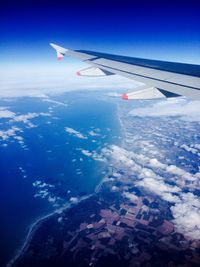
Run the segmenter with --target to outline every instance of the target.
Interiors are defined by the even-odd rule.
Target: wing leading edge
[[[68,55],[79,59],[91,65],[92,67],[78,72],[77,75],[88,76],[102,76],[116,74],[141,82],[148,86],[143,87],[139,87],[137,91],[125,94],[122,98],[127,99],[151,99],[167,97],[184,96],[194,99],[200,99],[200,65],[178,63],[155,60],[143,59],[109,54],[90,51],[82,50],[70,50],[51,43],[50,45],[56,50],[58,60],[62,59],[63,56]]]

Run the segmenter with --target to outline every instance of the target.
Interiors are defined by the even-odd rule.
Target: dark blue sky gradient
[[[159,1],[107,1],[50,1],[19,1],[21,0],[1,4],[0,13],[0,21],[1,29],[0,35],[1,63],[22,63],[29,62],[38,63],[42,62],[48,64],[52,59],[52,50],[47,43],[54,42],[73,49],[83,49],[100,51],[132,56],[194,63],[200,64],[200,3],[197,1]]]

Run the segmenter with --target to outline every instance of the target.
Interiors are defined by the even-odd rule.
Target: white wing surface
[[[123,56],[90,51],[82,50],[70,50],[51,43],[50,45],[55,49],[59,60],[64,56],[67,55],[77,58],[91,65],[91,67],[76,73],[79,75],[84,76],[102,76],[116,74],[144,83],[146,86],[136,91],[129,93],[123,95],[123,99],[151,99],[167,97],[185,96],[194,99],[200,99],[200,65],[188,64],[146,59]]]

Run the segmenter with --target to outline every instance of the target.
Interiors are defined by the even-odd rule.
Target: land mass
[[[82,201],[69,209],[63,210],[61,214],[56,213],[40,223],[22,253],[15,261],[12,266],[22,267],[59,266],[125,266],[129,267],[134,266],[199,266],[200,258],[200,242],[187,240],[182,234],[175,233],[170,210],[166,203],[160,199],[156,199],[146,192],[137,191],[137,195],[130,190],[127,194],[122,194],[124,187],[128,185],[129,181],[117,185],[117,189],[113,188],[113,172],[115,176],[117,171],[110,168],[109,173],[96,194]]]
[[[197,188],[198,177],[173,165],[165,155],[166,147],[169,147],[170,155],[173,153],[170,136],[170,130],[172,138],[175,131],[180,128],[178,122],[172,123],[166,119],[164,124],[162,120],[144,120],[142,125],[140,119],[127,119],[128,110],[125,108],[120,116],[121,121],[124,132],[124,147],[129,148],[128,152],[117,147],[112,148],[116,155],[116,160],[110,162],[106,175],[94,194],[74,205],[50,216],[46,219],[38,222],[36,227],[21,252],[12,263],[12,267],[53,267],[57,266],[84,267],[92,266],[99,267],[122,267],[177,267],[196,267],[200,266],[200,238],[191,237],[181,231],[174,222],[171,206],[182,201],[185,191],[191,197],[191,192]],[[144,181],[151,181],[154,187],[144,186]],[[185,133],[181,128],[181,135]],[[177,144],[173,148],[175,152]]]

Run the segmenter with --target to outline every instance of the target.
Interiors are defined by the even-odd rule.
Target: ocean
[[[116,144],[120,142],[121,131],[117,113],[117,106],[112,98],[104,96],[102,92],[78,91],[45,98],[26,98],[6,99],[0,101],[0,210],[1,217],[0,224],[0,266],[4,266],[15,254],[22,245],[30,227],[37,219],[61,207],[69,202],[77,202],[80,197],[93,193],[96,187],[104,177],[107,166],[105,161],[101,154],[102,148],[110,144]]]

